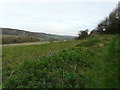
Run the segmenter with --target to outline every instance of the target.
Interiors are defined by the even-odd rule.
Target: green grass
[[[102,35],[104,36],[99,36],[87,38],[79,41],[75,41],[59,42],[41,45],[25,46],[7,47],[3,47],[3,87],[6,88],[120,88],[118,80],[119,73],[120,74],[118,71],[119,60],[118,62],[119,56],[118,58],[120,47],[120,42],[117,40],[120,40],[120,37],[116,35]]]
[[[3,53],[2,57],[3,63],[3,70],[6,70],[4,71],[11,69],[20,63],[24,62],[22,61],[34,60],[44,56],[49,56],[55,54],[53,53],[57,53],[63,50],[63,49],[67,49],[74,46],[78,43],[80,42],[78,41],[68,41],[66,42],[61,42],[46,44],[40,45],[24,46],[13,46],[15,47],[11,46],[4,46],[3,49]]]
[[[2,46],[0,46],[0,90],[2,87]]]

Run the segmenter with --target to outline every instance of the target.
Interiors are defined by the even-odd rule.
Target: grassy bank
[[[6,88],[117,88],[119,87],[118,78],[118,69],[119,61],[118,63],[119,56],[118,58],[120,42],[118,42],[119,38],[119,36],[109,35],[105,36],[99,36],[83,39],[85,40],[78,41],[74,41],[60,42],[48,44],[40,45],[29,46],[9,47],[3,47],[3,87]]]
[[[69,41],[65,42],[60,42],[45,44],[40,45],[24,46],[3,46],[2,58],[3,64],[3,71],[9,72],[10,74],[11,70],[12,69],[16,66],[17,66],[24,61],[28,61],[35,60],[41,57],[46,56],[50,56],[61,51],[65,49],[67,49],[71,47],[75,47],[74,46],[81,41]]]

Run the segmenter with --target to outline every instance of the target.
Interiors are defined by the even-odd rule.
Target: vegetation
[[[52,42],[59,41],[57,39],[51,38],[49,40],[50,44]]]
[[[2,46],[0,46],[0,52],[1,50],[0,55],[0,89],[2,89]],[[0,39],[0,41],[1,41],[1,40]]]
[[[6,44],[17,43],[30,42],[34,42],[41,41],[39,39],[35,37],[23,36],[19,36],[7,35],[3,35],[2,38],[2,44]]]
[[[77,40],[62,42],[52,42],[57,40],[55,39],[57,38],[49,37],[49,39],[51,43],[47,44],[40,45],[24,46],[3,46],[2,64],[3,74],[2,73],[3,79],[2,77],[3,83],[3,88],[120,88],[119,77],[120,72],[119,71],[120,65],[119,61],[120,57],[120,41],[119,43],[120,37],[120,31],[120,3],[119,3],[116,9],[111,13],[110,14],[108,18],[107,18],[98,25],[97,30],[92,30],[92,34],[88,35],[88,31],[80,31]],[[21,41],[20,37],[16,37],[20,39],[16,39],[8,37],[6,40],[3,40],[4,43],[22,41],[20,42],[24,42],[23,37]],[[36,40],[38,39],[27,38],[27,39],[24,37],[25,40]],[[28,35],[32,33],[25,32],[24,33]],[[106,34],[116,34],[114,35],[104,35]],[[37,33],[33,33],[31,34],[38,35]],[[44,40],[40,37],[39,36],[39,41],[40,39]],[[18,31],[20,32],[23,33],[23,31]]]
[[[104,19],[106,20],[101,21],[98,25],[96,29],[98,32],[108,34],[120,34],[120,2],[119,2],[116,8],[114,8],[116,9],[112,11],[107,18]]]
[[[120,37],[116,35],[102,35],[104,36],[99,36],[88,38],[86,38],[80,41],[74,41],[60,42],[47,44],[43,45],[29,46],[9,47],[3,47],[3,87],[6,88],[116,88],[120,87],[119,83],[118,82],[118,76],[120,73],[118,72],[118,68],[119,64],[118,60],[120,57],[118,57],[119,51],[120,48],[118,47],[120,44],[118,41]]]
[[[46,41],[49,41],[51,38],[59,41],[67,40],[71,40],[75,38],[74,36],[63,36],[52,34],[41,33],[31,32],[22,30],[7,28],[0,28],[0,32],[3,32],[1,33],[0,34],[0,35],[3,34],[1,35],[6,35],[17,36],[21,36],[34,37],[39,38],[37,39],[44,41],[42,40]]]
[[[84,30],[86,31],[80,31],[78,37],[75,38],[77,39],[82,39],[88,37],[88,30]]]
[[[26,46],[3,46],[2,58],[2,62],[3,68],[2,66],[3,72],[3,83],[7,81],[7,77],[8,79],[9,77],[14,70],[14,68],[18,67],[17,66],[25,61],[29,61],[38,59],[39,58],[53,55],[55,53],[61,52],[64,48],[64,50],[74,46],[78,44],[76,43],[79,43],[79,41],[68,41],[64,42],[60,42],[47,44],[38,45]]]

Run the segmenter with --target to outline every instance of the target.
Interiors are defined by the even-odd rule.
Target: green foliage
[[[78,44],[77,47],[89,47],[93,46],[97,43],[101,41],[99,40],[94,39],[88,42],[83,42],[82,44]]]
[[[86,31],[80,31],[77,38],[75,39],[82,39],[88,37],[88,30],[84,30]]]
[[[83,61],[79,58],[79,54],[74,51],[74,49],[72,50],[68,50],[67,52],[63,52],[57,55],[55,55],[48,57],[45,58],[45,57],[38,60],[22,62],[24,63],[19,66],[19,67],[15,69],[15,74],[14,72],[13,76],[9,77],[4,84],[7,88],[11,88],[12,87],[17,88],[24,85],[28,87],[33,87],[34,89],[34,86],[38,88],[47,88],[51,86],[51,87],[55,87],[57,88],[58,86],[71,87],[75,87],[77,83],[78,84],[81,84],[78,86],[83,87],[84,87],[84,82],[79,80],[80,79],[84,78],[78,75],[79,71],[78,66],[85,67],[85,65],[88,66],[90,66],[88,61]],[[72,70],[73,72],[70,71]]]
[[[119,87],[117,82],[118,78],[117,63],[118,61],[116,57],[112,56],[113,55],[117,56],[117,52],[111,52],[112,50],[116,50],[119,48],[116,46],[120,44],[120,43],[116,41],[119,40],[118,36],[106,36],[102,37],[98,36],[99,37],[92,38],[88,38],[81,41],[77,41],[62,42],[56,43],[56,45],[61,46],[61,47],[65,46],[66,48],[63,49],[57,53],[54,53],[50,55],[47,55],[32,59],[25,60],[25,56],[23,59],[20,64],[15,66],[15,67],[10,69],[10,70],[4,66],[3,74],[4,72],[3,79],[3,87],[6,88],[105,88],[109,88],[114,87],[115,88]],[[37,46],[42,48],[46,47],[48,50],[51,46],[49,44],[45,45]],[[54,45],[54,49],[56,49],[56,47],[54,43],[53,45],[51,42],[52,47]],[[36,46],[30,46],[30,48],[34,48],[34,50]],[[9,60],[3,60],[3,64],[4,63]],[[70,49],[70,45],[73,44],[71,48]],[[22,47],[17,47],[20,48],[24,48]],[[3,48],[4,53],[3,54],[5,53],[4,49]],[[103,45],[100,44],[102,43]]]
[[[108,34],[120,34],[120,2],[119,2],[116,8],[111,12],[107,18],[104,18],[106,19],[102,21],[98,24],[97,29],[98,32]]]

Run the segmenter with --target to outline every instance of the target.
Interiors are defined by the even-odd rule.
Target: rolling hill
[[[15,35],[20,36],[25,36],[36,37],[42,40],[50,40],[51,38],[57,40],[63,41],[64,40],[71,40],[75,38],[74,36],[64,36],[51,34],[41,33],[35,32],[31,32],[23,30],[16,29],[6,28],[1,28],[0,30],[2,30],[2,35],[13,35],[17,36]]]

